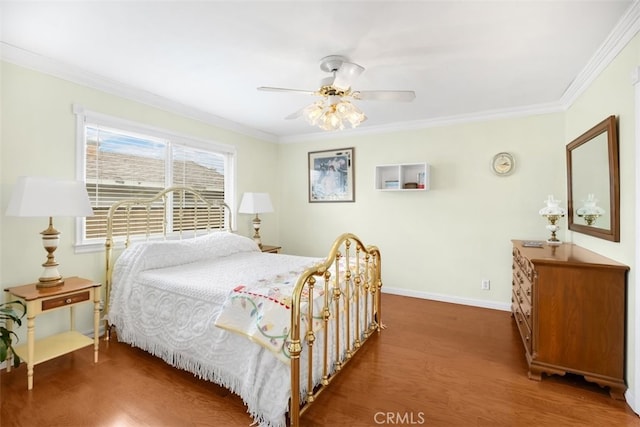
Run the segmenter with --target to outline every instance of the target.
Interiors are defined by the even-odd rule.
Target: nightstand
[[[49,288],[37,288],[35,283],[27,285],[6,288],[6,301],[19,300],[23,301],[27,308],[27,343],[14,348],[17,355],[27,363],[28,390],[33,389],[33,381],[34,365],[41,363],[54,358],[93,344],[94,348],[94,363],[98,362],[99,339],[98,335],[100,312],[100,284],[93,281],[77,277],[68,277],[62,285]],[[35,320],[38,315],[68,307],[70,311],[70,330],[39,340],[35,341]],[[93,339],[75,331],[75,305],[92,302],[94,306],[94,330]],[[7,372],[11,371],[11,358],[7,362]],[[8,323],[8,329],[12,329],[12,324]]]
[[[266,245],[262,245],[261,247],[261,251],[265,253],[279,253],[281,249],[281,246],[274,246]]]

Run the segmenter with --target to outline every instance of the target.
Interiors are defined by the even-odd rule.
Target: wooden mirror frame
[[[616,116],[610,116],[577,138],[566,146],[568,197],[568,226],[570,230],[595,237],[616,242],[620,242],[620,217],[619,213],[620,207],[619,166],[617,128]],[[601,200],[601,204],[606,210],[607,202],[610,215],[609,229],[574,223],[574,207],[572,161],[572,152],[577,148],[593,140],[605,132],[607,136],[609,191],[609,201]]]

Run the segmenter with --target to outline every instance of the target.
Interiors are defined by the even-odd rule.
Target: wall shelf
[[[382,191],[426,191],[430,189],[430,180],[429,165],[426,163],[408,163],[404,164],[377,165],[375,169],[375,189]]]

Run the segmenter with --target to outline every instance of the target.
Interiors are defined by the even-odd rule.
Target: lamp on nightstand
[[[273,207],[268,193],[252,193],[248,192],[243,194],[243,195],[239,209],[239,213],[255,214],[255,218],[251,221],[254,229],[254,234],[253,238],[260,248],[262,246],[259,230],[261,222],[258,215],[260,213],[273,212]]]
[[[44,247],[47,252],[47,260],[43,265],[44,271],[36,287],[43,288],[57,286],[64,283],[53,254],[58,245],[60,232],[53,227],[52,217],[57,216],[86,217],[94,215],[84,183],[80,181],[63,180],[45,177],[29,177],[23,176],[18,178],[13,190],[6,213],[7,216],[27,217],[49,217],[49,225],[47,229],[41,232]]]

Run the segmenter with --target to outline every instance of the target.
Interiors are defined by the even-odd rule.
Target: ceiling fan
[[[318,101],[289,115],[284,119],[294,119],[303,115],[311,125],[316,125],[325,130],[335,130],[344,128],[344,122],[349,122],[354,128],[367,118],[359,108],[349,101],[350,99],[368,101],[389,101],[410,102],[415,99],[415,91],[394,91],[390,90],[358,91],[352,89],[352,84],[365,70],[363,66],[347,61],[345,57],[337,55],[333,55],[323,58],[320,62],[320,69],[333,75],[321,80],[321,87],[316,90],[304,90],[273,87],[258,87],[257,89],[263,91],[286,92],[292,92],[322,97]]]

